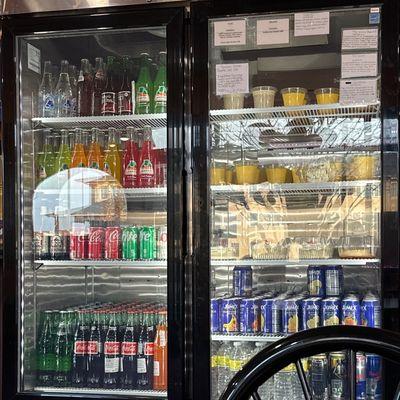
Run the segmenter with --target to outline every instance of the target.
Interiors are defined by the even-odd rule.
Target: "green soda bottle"
[[[154,84],[154,113],[167,113],[167,85],[166,62],[166,52],[159,52],[159,67]]]
[[[53,377],[55,370],[55,357],[53,341],[52,328],[52,311],[46,310],[45,312],[43,325],[41,330],[38,342],[37,355],[37,378],[39,386],[51,386],[53,383]]]
[[[139,73],[138,80],[136,84],[136,114],[147,114],[151,112],[151,104],[152,84],[150,76],[149,61],[149,53],[141,53],[141,65]]]
[[[54,173],[54,155],[52,146],[51,141],[50,130],[45,132],[45,141],[42,150],[38,155],[37,160],[37,183],[39,183]]]
[[[61,143],[59,149],[58,156],[55,163],[55,172],[57,172],[65,170],[70,168],[71,162],[71,154],[69,145],[68,140],[69,136],[68,134],[68,130],[61,130]]]
[[[58,387],[66,387],[69,383],[69,378],[71,370],[71,348],[72,348],[70,336],[68,332],[68,311],[60,311],[60,320],[56,338],[55,343],[55,362],[54,385]]]

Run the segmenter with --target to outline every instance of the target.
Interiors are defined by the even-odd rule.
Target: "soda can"
[[[240,303],[240,333],[259,333],[260,329],[260,303],[258,299],[242,299]]]
[[[157,259],[160,260],[166,260],[167,258],[167,226],[162,226],[157,229]]]
[[[294,333],[300,331],[300,305],[301,303],[299,299],[295,298],[290,298],[292,299],[287,299],[283,300],[282,317],[282,333]]]
[[[367,399],[382,400],[382,358],[377,355],[368,353],[365,355],[366,359],[366,393]]]
[[[139,258],[138,239],[138,228],[134,226],[130,227],[124,227],[122,231],[122,258],[128,260],[136,260]]]
[[[361,312],[359,299],[354,295],[350,295],[345,297],[342,301],[342,305],[341,320],[343,325],[361,325]]]
[[[363,326],[379,328],[382,326],[382,310],[381,303],[378,297],[371,294],[367,294],[364,298],[361,303],[361,321]]]
[[[219,298],[215,298],[211,299],[211,319],[210,323],[211,327],[211,332],[213,333],[217,333],[221,331],[221,301],[223,301]]]
[[[344,400],[348,398],[348,371],[347,364],[346,353],[342,351],[343,352],[334,352],[329,354],[329,371],[330,383],[329,387],[330,397],[328,397],[332,400]]]
[[[319,354],[321,355],[312,356],[310,362],[310,370],[311,390],[313,399],[328,399],[328,383],[329,379],[328,368],[328,362],[327,358],[325,354]]]
[[[144,226],[139,228],[139,258],[143,260],[152,260],[156,258],[156,248],[155,235],[155,231],[154,227],[150,226],[148,227]]]
[[[102,227],[89,227],[88,246],[88,259],[104,259],[104,247],[105,229]]]
[[[243,297],[251,296],[252,292],[252,268],[249,266],[235,266],[233,270],[233,292],[234,296],[245,296]]]
[[[321,312],[322,326],[340,325],[341,320],[340,319],[341,313],[340,308],[341,310],[341,302],[339,298],[334,297],[330,297],[322,300],[322,310]]]
[[[272,304],[275,300],[271,298],[265,298],[267,299],[262,299],[260,305],[260,331],[263,333],[272,333]]]
[[[327,297],[336,296],[343,296],[343,270],[342,266],[334,266],[327,266],[325,269],[325,293]]]
[[[301,326],[302,330],[305,330],[320,327],[321,311],[321,299],[317,297],[313,297],[302,300],[302,311]]]
[[[307,270],[308,291],[310,296],[314,296],[325,297],[325,267],[317,266],[309,266]]]
[[[356,400],[366,400],[366,358],[364,354],[362,353],[357,353],[356,356]]]
[[[240,313],[240,299],[236,298],[229,298],[227,299],[222,299],[221,307],[222,315],[222,331],[225,333],[239,333]]]
[[[121,231],[122,231],[120,227],[107,227],[105,230],[105,253],[104,258],[109,260],[120,259],[121,257],[120,246],[121,248]]]

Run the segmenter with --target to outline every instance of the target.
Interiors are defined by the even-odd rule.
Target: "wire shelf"
[[[281,334],[268,334],[264,335],[260,334],[212,334],[211,337],[212,341],[232,341],[255,342],[274,342],[283,338],[287,337],[287,335]]]
[[[332,258],[328,259],[300,259],[296,260],[286,259],[273,260],[267,259],[243,259],[239,260],[231,259],[211,259],[211,266],[286,266],[296,266],[303,265],[301,266],[316,265],[327,265],[325,266],[333,265],[356,266],[364,266],[368,268],[377,268],[380,264],[380,260],[376,258],[359,259]]]
[[[137,128],[143,128],[143,126],[148,125],[154,128],[165,128],[167,124],[167,116],[166,112],[161,114],[128,115],[118,116],[102,116],[80,117],[37,118],[32,118],[35,127],[44,127],[58,129],[85,128],[97,128],[104,129],[112,127],[117,128],[125,128],[131,126]]]
[[[140,390],[133,390],[111,389],[99,389],[79,388],[67,387],[63,388],[51,387],[35,387],[34,391],[37,392],[52,393],[79,394],[85,395],[90,394],[90,395],[121,396],[136,396],[140,397],[163,398],[167,398],[167,391]]]
[[[58,266],[81,267],[142,267],[151,269],[152,268],[157,268],[157,269],[161,267],[166,268],[167,266],[167,260],[35,260],[34,263],[38,265],[49,266]]]

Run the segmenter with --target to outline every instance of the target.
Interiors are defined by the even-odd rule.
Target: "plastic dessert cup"
[[[225,167],[213,167],[211,168],[210,181],[211,185],[217,185],[226,184],[226,171]]]
[[[224,109],[242,109],[244,106],[244,93],[236,93],[232,94],[227,94],[223,96],[224,105]]]
[[[317,101],[318,104],[321,105],[338,103],[339,101],[339,90],[336,88],[321,88],[314,91]],[[329,113],[333,111],[329,109],[325,110],[322,110],[319,112],[324,113]]]
[[[257,108],[264,108],[273,107],[274,105],[275,93],[276,95],[277,90],[275,87],[269,86],[260,86],[252,88],[252,92],[254,103],[254,107]]]
[[[257,184],[259,181],[259,172],[258,165],[254,164],[239,164],[235,166],[236,178],[236,183],[239,184]]]
[[[287,177],[287,169],[284,167],[278,167],[268,166],[270,167],[266,167],[266,171],[267,181],[271,183],[286,183]]]
[[[357,155],[352,158],[349,167],[348,165],[349,170],[347,176],[349,180],[366,180],[374,178],[375,162],[375,157],[371,155]]]
[[[283,98],[284,106],[300,106],[305,104],[306,99],[307,89],[299,87],[290,87],[281,90],[282,98]]]

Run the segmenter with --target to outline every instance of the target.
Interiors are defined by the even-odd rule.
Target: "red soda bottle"
[[[93,76],[92,76],[90,64],[88,59],[81,59],[81,68],[80,73],[78,78],[77,91],[77,106],[78,116],[91,116],[91,102],[93,87]]]
[[[156,160],[155,153],[153,148],[152,133],[150,125],[143,128],[143,143],[140,156],[139,171],[139,187],[145,188],[154,187],[155,185],[155,166]]]
[[[103,60],[101,57],[97,57],[96,60],[95,70],[95,74],[93,84],[93,89],[91,105],[91,114],[95,116],[101,115],[101,106],[102,94],[104,91],[106,80]]]
[[[101,105],[101,115],[105,116],[108,115],[116,115],[116,100],[115,85],[114,81],[115,77],[115,70],[114,66],[115,58],[112,56],[107,56],[107,75],[106,84],[104,90],[102,94]]]
[[[128,141],[126,141],[123,158],[123,175],[122,179],[123,187],[128,188],[133,188],[138,186],[138,170],[139,152],[138,148],[136,130],[132,127],[128,127],[127,130],[128,137]]]

